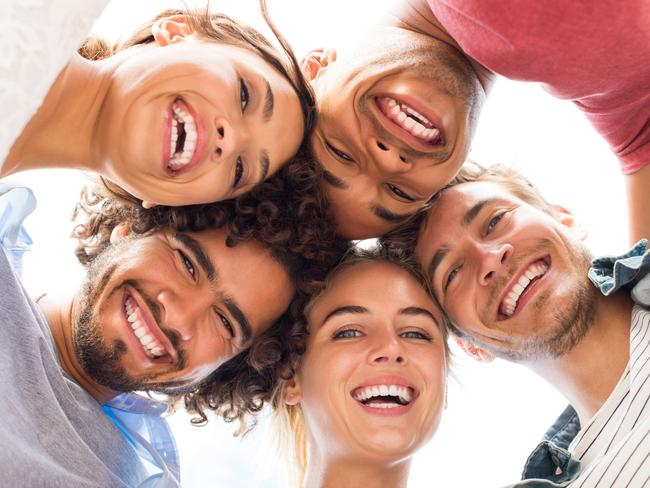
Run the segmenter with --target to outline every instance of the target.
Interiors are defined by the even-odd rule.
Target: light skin
[[[310,310],[308,316],[310,332],[306,352],[296,375],[284,393],[285,402],[292,405],[300,404],[305,420],[309,451],[309,461],[304,487],[406,487],[411,456],[431,438],[436,431],[445,402],[446,382],[446,363],[445,348],[440,330],[440,312],[417,281],[406,271],[393,264],[379,261],[354,264],[338,273]],[[414,397],[410,404],[389,410],[373,407],[373,403],[364,404],[353,396],[363,388],[379,384],[408,384]]]
[[[581,241],[586,235],[567,210],[557,205],[544,211],[527,203],[497,182],[474,182],[461,184],[445,190],[429,212],[418,239],[416,253],[430,280],[436,296],[454,325],[462,334],[458,344],[477,360],[490,361],[496,356],[523,364],[546,379],[568,398],[583,422],[591,418],[613,390],[629,359],[629,329],[632,303],[627,293],[617,293],[610,297],[603,297],[586,277],[591,257]],[[535,268],[539,273],[519,295],[514,310],[508,310],[506,298],[522,275]],[[542,262],[543,274],[537,267]]]
[[[129,236],[128,226],[122,224],[113,231],[111,247],[91,265],[86,283],[78,289],[66,291],[58,295],[46,295],[39,303],[49,322],[63,369],[99,402],[103,403],[120,392],[134,390],[181,391],[196,384],[225,362],[249,346],[252,340],[269,327],[286,309],[294,293],[293,284],[283,267],[258,242],[248,241],[229,248],[225,244],[227,228],[196,233],[178,233],[165,230],[142,236]],[[126,301],[130,302],[129,309],[162,349],[155,359],[140,341],[128,317]],[[258,280],[261,273],[266,280]]]
[[[383,25],[365,36],[361,43],[348,50],[320,49],[312,51],[303,61],[303,71],[311,81],[317,95],[319,116],[317,128],[311,140],[312,151],[326,170],[324,188],[329,198],[339,233],[350,238],[363,238],[379,236],[394,228],[426,203],[432,195],[454,176],[465,159],[480,109],[491,81],[489,72],[466,58],[452,39],[435,23],[423,21],[424,25],[412,24]],[[417,135],[389,115],[388,99],[394,100],[427,118],[426,128],[435,127],[440,133],[436,136]]]
[[[147,207],[155,204],[178,205],[219,201],[239,196],[278,170],[297,151],[303,136],[303,118],[297,96],[286,79],[270,65],[252,51],[198,38],[190,29],[181,15],[158,20],[152,28],[154,43],[125,50],[103,60],[89,61],[75,55],[56,80],[40,108],[14,144],[4,165],[1,176],[29,169],[52,167],[76,168],[101,174],[144,201]],[[177,144],[172,144],[172,128],[175,110],[180,108],[192,116],[197,141],[193,146],[177,132]],[[181,143],[188,156],[186,165],[172,165],[172,156]]]

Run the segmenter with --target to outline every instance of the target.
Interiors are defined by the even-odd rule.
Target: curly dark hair
[[[174,230],[195,232],[228,226],[230,231],[225,244],[231,247],[250,239],[258,240],[284,266],[301,293],[311,293],[317,288],[327,272],[347,249],[347,241],[337,236],[327,213],[327,202],[318,184],[321,168],[308,158],[299,156],[283,167],[278,173],[235,200],[205,204],[178,207],[160,206],[149,209],[142,208],[140,200],[104,180],[83,190],[80,199],[73,212],[74,227],[73,236],[77,241],[76,255],[82,265],[87,265],[109,246],[111,232],[120,222],[127,221],[135,234],[143,234],[153,230],[167,228]]]
[[[255,426],[255,415],[268,403],[276,412],[282,404],[282,391],[286,384],[293,376],[306,349],[308,334],[308,325],[307,316],[312,305],[341,271],[356,264],[371,261],[386,261],[406,270],[426,291],[436,305],[437,303],[418,264],[398,249],[377,245],[374,249],[365,250],[355,247],[349,249],[343,257],[313,289],[312,293],[301,296],[300,300],[295,301],[290,311],[252,345],[250,349],[214,372],[205,385],[218,385],[214,390],[211,403],[204,406],[212,410],[229,422],[238,421],[240,425],[239,433],[246,433]],[[293,433],[300,437],[302,426],[298,420],[289,416]],[[449,358],[446,343],[448,326],[446,316],[442,315],[445,322],[441,326],[448,360]],[[185,396],[186,408],[192,412],[199,412],[190,396]],[[202,395],[200,389],[196,395]]]
[[[77,51],[81,56],[90,60],[98,60],[107,58],[119,51],[154,42],[151,28],[158,19],[183,14],[192,32],[205,40],[219,42],[248,50],[259,56],[273,67],[290,83],[300,102],[304,123],[304,132],[303,141],[308,141],[315,126],[317,113],[315,97],[313,90],[301,71],[299,63],[290,45],[272,21],[265,0],[259,0],[260,12],[281,47],[284,56],[257,30],[241,23],[224,14],[210,12],[208,4],[204,10],[189,10],[169,9],[162,12],[151,21],[141,27],[125,42],[111,46],[105,40],[98,38],[87,38]]]

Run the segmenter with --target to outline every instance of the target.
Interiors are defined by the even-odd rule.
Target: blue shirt
[[[126,438],[138,454],[149,475],[139,487],[172,488],[180,485],[180,466],[177,448],[169,425],[162,416],[167,410],[167,404],[132,393],[121,393],[102,407],[103,411]],[[26,187],[13,186],[0,182],[0,245],[5,248],[16,274],[21,277],[23,255],[31,247],[32,241],[23,224],[25,219],[32,213],[36,206],[36,200],[31,190]]]

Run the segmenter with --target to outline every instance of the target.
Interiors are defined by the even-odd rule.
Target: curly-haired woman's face
[[[268,328],[287,308],[294,293],[294,287],[284,268],[257,242],[247,241],[232,247],[226,246],[227,229],[192,233],[174,233],[167,231],[140,236],[120,238],[91,264],[84,292],[78,299],[74,332],[75,351],[86,373],[95,381],[114,390],[124,391],[142,389],[166,390],[190,386],[201,380],[222,364],[249,346],[252,340]]]
[[[299,100],[288,80],[258,55],[249,50],[186,35],[184,22],[163,19],[154,26],[155,43],[125,50],[108,59],[122,57],[123,61],[112,75],[110,87],[101,113],[97,136],[103,159],[110,161],[108,177],[134,195],[151,203],[173,205],[205,203],[229,199],[244,193],[276,171],[296,153],[304,135],[302,111]]]
[[[311,308],[308,319],[310,332],[307,349],[294,381],[284,393],[287,403],[301,403],[310,445],[318,450],[351,459],[386,462],[401,460],[411,455],[431,438],[437,428],[445,400],[446,371],[445,348],[440,328],[440,312],[423,289],[409,273],[395,265],[384,262],[363,262],[346,268],[336,276],[326,291]]]

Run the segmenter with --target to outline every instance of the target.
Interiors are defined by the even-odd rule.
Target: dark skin
[[[630,243],[635,243],[642,238],[648,238],[650,234],[650,213],[647,209],[650,203],[648,188],[650,188],[650,168],[646,167],[632,174],[624,176],[628,207],[629,229]],[[396,9],[394,13],[394,21],[396,26],[405,28],[440,39],[445,39],[457,46],[455,42],[444,29],[432,12],[426,0],[404,0]],[[496,75],[480,65],[474,60],[468,57],[473,64],[478,66],[477,73],[481,79],[490,80]]]

